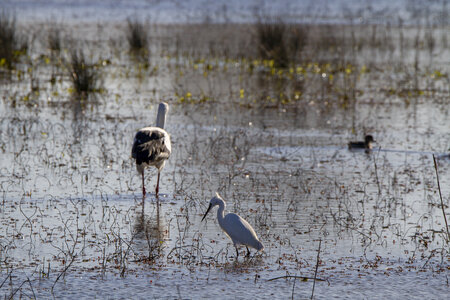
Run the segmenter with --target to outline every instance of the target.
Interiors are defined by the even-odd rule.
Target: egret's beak
[[[201,221],[203,221],[208,213],[212,207],[211,203],[210,203],[208,208],[203,217]]]

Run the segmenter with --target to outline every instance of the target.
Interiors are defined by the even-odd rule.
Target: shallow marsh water
[[[410,289],[419,287],[422,293],[414,296],[439,298],[447,294],[448,255],[445,251],[442,213],[439,207],[431,149],[419,145],[441,141],[439,116],[434,119],[433,134],[422,137],[423,128],[408,129],[410,139],[419,146],[401,139],[407,133],[380,126],[373,126],[379,149],[368,155],[362,151],[349,152],[345,144],[351,137],[336,131],[326,120],[314,128],[294,127],[298,114],[275,110],[261,117],[240,109],[221,115],[213,113],[217,108],[172,104],[167,128],[173,138],[174,152],[162,175],[163,196],[159,208],[152,194],[146,200],[144,222],[142,218],[139,178],[129,154],[134,131],[155,115],[154,107],[120,122],[99,118],[96,112],[86,112],[82,134],[78,132],[80,124],[70,117],[63,120],[46,109],[39,111],[40,121],[33,121],[34,111],[21,111],[16,121],[21,125],[11,126],[11,109],[5,107],[2,125],[3,154],[2,171],[3,203],[1,209],[2,226],[3,294],[8,295],[19,287],[21,294],[31,296],[31,285],[38,296],[48,296],[57,277],[71,259],[71,250],[76,256],[64,279],[59,280],[53,291],[57,298],[70,298],[75,296],[125,298],[132,293],[137,297],[171,298],[227,296],[242,298],[257,295],[262,298],[290,297],[294,283],[283,279],[271,282],[266,280],[287,274],[313,277],[319,239],[322,239],[318,277],[328,279],[329,283],[317,282],[316,297],[374,297],[383,296],[409,297]],[[219,228],[213,213],[201,224],[200,219],[216,189],[227,199],[227,210],[238,212],[254,226],[265,246],[265,251],[248,261],[242,258],[235,264],[233,247]],[[439,165],[443,195],[448,195],[449,160],[441,159]],[[312,281],[296,282],[295,295],[306,297],[310,294]],[[147,189],[153,189],[155,172],[151,169],[147,174]],[[392,109],[394,115],[384,114],[384,118],[398,118],[397,112]],[[336,112],[328,118],[343,119]],[[20,286],[29,277],[32,283]],[[49,279],[44,277],[50,267]],[[441,122],[447,122],[445,113]]]
[[[35,64],[41,82],[39,95],[29,97],[30,78],[3,83],[0,107],[0,185],[2,190],[0,212],[0,296],[18,298],[263,298],[310,298],[313,280],[271,279],[288,275],[314,277],[319,243],[321,239],[317,277],[326,280],[315,282],[315,298],[389,298],[444,299],[448,294],[449,253],[432,155],[436,153],[444,205],[447,212],[450,192],[450,159],[444,156],[450,147],[448,92],[444,87],[434,96],[427,94],[409,101],[400,101],[396,95],[384,99],[371,89],[351,107],[324,105],[320,98],[286,105],[242,103],[238,93],[223,94],[230,86],[239,85],[240,67],[237,62],[223,62],[237,70],[225,84],[212,86],[216,98],[210,101],[180,101],[179,91],[192,91],[203,85],[195,79],[205,77],[186,57],[176,61],[165,56],[156,58],[157,71],[143,71],[131,64],[123,53],[117,56],[99,46],[100,53],[114,63],[105,67],[105,93],[92,100],[79,100],[67,91],[70,84],[64,75],[56,85],[47,84],[52,72],[45,64]],[[170,103],[167,128],[172,137],[173,153],[162,173],[160,203],[150,192],[142,208],[140,179],[130,155],[133,137],[137,129],[154,122],[156,105],[161,99]],[[265,251],[236,261],[234,248],[217,224],[215,211],[201,222],[209,200],[218,190],[227,202],[227,210],[238,213],[252,224],[265,246]],[[377,142],[372,153],[347,150],[348,141],[363,138],[364,130],[373,134]],[[147,190],[152,192],[155,182],[155,169],[146,171]],[[261,89],[254,76],[246,81],[245,92]],[[40,62],[38,46],[32,54]],[[188,75],[180,79],[180,70]],[[445,53],[435,60],[445,59]]]

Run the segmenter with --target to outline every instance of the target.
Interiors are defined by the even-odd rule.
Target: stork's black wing
[[[132,150],[132,157],[136,159],[136,163],[139,165],[143,163],[151,164],[161,160],[167,159],[170,155],[170,150],[165,144],[165,135],[164,131],[160,130],[142,130],[136,133]]]

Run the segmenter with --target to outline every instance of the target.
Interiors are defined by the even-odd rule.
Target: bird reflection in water
[[[161,256],[164,244],[164,240],[168,233],[168,231],[160,214],[160,204],[156,204],[156,213],[146,214],[145,215],[144,210],[136,216],[134,227],[135,243],[137,251],[142,261],[154,261]]]

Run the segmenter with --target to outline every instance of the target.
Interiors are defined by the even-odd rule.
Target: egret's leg
[[[235,246],[236,252],[236,258],[240,257],[239,256],[238,248]]]
[[[247,255],[245,256],[249,257],[250,255],[250,251],[248,247],[246,245],[247,251]]]
[[[156,192],[155,190],[156,194],[157,199],[158,198],[159,190],[159,184],[160,176],[160,172],[158,171],[157,179]]]

